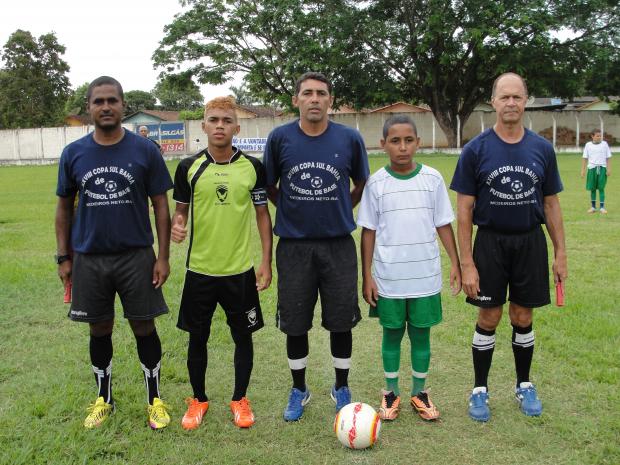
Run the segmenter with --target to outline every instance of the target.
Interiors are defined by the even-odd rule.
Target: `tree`
[[[65,115],[84,115],[87,113],[86,108],[86,94],[88,89],[89,83],[85,83],[81,85],[75,90],[71,92],[66,102],[65,101],[64,111]]]
[[[17,30],[10,36],[3,49],[2,56],[5,65],[0,74],[0,128],[13,128],[36,127],[60,124],[62,121],[65,103],[70,91],[69,80],[66,75],[70,67],[60,56],[65,53],[65,47],[59,44],[54,33],[43,34],[36,40],[29,31]]]
[[[156,103],[156,99],[152,93],[146,91],[138,90],[133,90],[131,91],[125,92],[126,114],[131,114],[136,112],[140,110],[151,110],[155,108]]]
[[[183,73],[166,75],[161,78],[156,85],[152,93],[159,101],[164,110],[180,110],[201,108],[203,101],[203,97],[198,86],[193,82],[191,73],[185,72]]]
[[[402,100],[428,103],[451,146],[456,146],[458,120],[462,128],[476,106],[489,98],[493,81],[502,72],[515,71],[526,77],[531,95],[550,94],[564,98],[582,91],[588,58],[594,44],[608,50],[610,34],[616,36],[620,23],[620,6],[611,0],[439,0],[378,0],[370,1],[332,0],[297,2],[290,0],[223,1],[185,0],[190,8],[164,29],[166,34],[154,56],[155,65],[167,68],[164,73],[181,69],[179,63],[191,63],[186,71],[202,82],[221,84],[238,72],[245,73],[244,82],[254,95],[289,105],[295,77],[308,70],[323,71],[333,79],[336,104],[347,103],[359,108]]]
[[[244,83],[238,86],[230,86],[230,90],[235,101],[239,105],[253,105],[263,103],[253,96],[251,92]]]
[[[279,102],[281,106],[290,107],[295,78],[306,70],[331,71],[331,47],[321,23],[320,7],[311,2],[298,2],[291,0],[242,0],[234,2],[223,0],[186,0],[190,9],[175,17],[174,21],[164,28],[165,36],[153,56],[154,65],[164,68],[163,74],[175,73],[189,64],[185,72],[197,78],[199,83],[222,84],[234,78],[235,73],[244,73],[244,86],[259,102]]]
[[[197,108],[199,109],[191,110],[183,110],[179,112],[179,120],[183,121],[186,120],[202,120],[204,116],[204,112],[203,108]]]

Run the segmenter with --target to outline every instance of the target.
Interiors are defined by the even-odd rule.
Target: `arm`
[[[351,191],[351,199],[353,209],[359,202],[360,202],[365,184],[366,184],[366,180],[365,179],[363,180],[353,180],[354,187]]]
[[[272,271],[271,267],[272,259],[272,244],[273,240],[272,233],[272,225],[268,205],[255,205],[256,219],[257,226],[261,242],[262,254],[261,262],[256,273],[256,284],[258,292],[266,289],[270,286],[272,278]]]
[[[158,255],[153,270],[153,285],[157,288],[161,287],[167,279],[170,272],[169,257],[169,252],[171,223],[169,210],[167,193],[151,196],[155,218],[155,225],[157,233],[158,247]]]
[[[277,207],[277,201],[279,193],[279,188],[276,186],[267,186],[266,189],[267,194],[268,198],[272,203],[273,205]]]
[[[376,307],[378,298],[378,289],[371,272],[372,258],[374,250],[376,231],[371,229],[363,228],[362,230],[361,251],[363,285],[363,296],[366,302],[370,304],[371,306]]]
[[[189,208],[189,204],[177,202],[173,218],[171,233],[171,237],[172,241],[176,243],[180,243],[184,241],[187,235],[187,229],[186,227],[188,219]]]
[[[71,252],[70,241],[70,233],[74,209],[74,205],[75,195],[67,197],[58,197],[57,207],[55,217],[55,228],[57,247],[57,255],[67,255]],[[65,288],[71,278],[72,264],[72,260],[68,260],[58,265],[58,274]]]
[[[608,157],[606,161],[606,174],[608,177],[611,176],[611,157]]]
[[[473,196],[457,193],[457,234],[460,257],[462,276],[462,288],[465,294],[471,298],[475,298],[480,290],[479,285],[479,276],[473,260],[472,247],[473,221],[473,211],[475,200],[475,196]]]
[[[582,179],[585,176],[587,164],[587,158],[582,158],[582,163],[580,175]]]
[[[558,196],[556,195],[544,196],[544,209],[546,221],[546,227],[552,242],[554,249],[554,258],[552,267],[554,280],[555,283],[566,281],[567,276],[567,261],[565,243],[565,239],[561,209]]]
[[[462,284],[461,281],[461,271],[454,234],[451,224],[446,224],[446,225],[436,228],[440,239],[451,261],[450,278],[450,287],[452,291],[452,295],[455,296],[460,292]]]

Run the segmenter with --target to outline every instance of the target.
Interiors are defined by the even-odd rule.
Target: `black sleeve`
[[[177,167],[174,179],[174,184],[173,199],[178,202],[189,204],[191,200],[191,191],[190,180],[188,179],[189,169],[195,160],[195,157],[190,157],[181,161]]]
[[[256,181],[254,187],[250,191],[251,198],[254,205],[262,205],[267,204],[266,181],[266,174],[265,169],[262,163],[257,159],[253,157],[245,155],[246,157],[252,164],[254,168],[256,175]]]

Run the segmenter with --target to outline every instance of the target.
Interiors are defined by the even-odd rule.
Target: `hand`
[[[166,281],[169,275],[170,271],[170,267],[168,259],[160,258],[156,260],[153,270],[152,284],[154,285],[155,289],[160,288]]]
[[[567,259],[565,254],[560,254],[555,256],[552,267],[552,269],[555,285],[559,282],[563,282],[567,279],[568,275],[567,268]]]
[[[452,264],[450,272],[450,283],[451,293],[454,297],[461,291],[462,285],[462,280],[460,266],[457,264]]]
[[[266,289],[270,286],[272,278],[272,272],[270,263],[265,263],[263,262],[258,268],[256,272],[256,285],[258,292],[262,291]]]
[[[611,170],[609,169],[607,169],[606,174],[607,177],[610,177],[611,175]]]
[[[173,222],[171,230],[171,240],[176,243],[180,243],[184,241],[187,235],[187,228],[185,227],[185,223],[183,215],[179,214],[175,214],[173,218]]]
[[[379,298],[378,289],[375,280],[371,277],[363,280],[363,297],[366,302],[373,307],[377,307],[378,296]]]
[[[58,267],[58,275],[63,284],[63,287],[65,287],[71,282],[72,266],[72,260],[66,260],[61,263]]]
[[[469,297],[475,299],[480,291],[479,282],[479,276],[475,266],[472,262],[471,264],[463,265],[461,266],[462,280],[462,288],[465,294]]]

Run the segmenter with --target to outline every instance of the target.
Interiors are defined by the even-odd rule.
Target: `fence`
[[[57,162],[64,146],[82,137],[93,130],[93,126],[40,128],[0,131],[0,164],[36,164]],[[578,150],[584,142],[584,135],[597,127],[620,141],[620,117],[599,111],[574,111],[548,112],[525,112],[524,125],[538,133],[544,132],[558,150]],[[149,125],[150,134],[154,139],[164,143],[164,148],[174,149],[165,153],[167,157],[182,156],[196,152],[206,146],[206,137],[202,131],[200,120],[180,122],[167,122],[160,125]],[[369,150],[379,149],[383,124],[390,114],[384,113],[350,114],[332,115],[332,120],[357,129],[361,132]],[[291,116],[285,117],[247,119],[240,120],[241,130],[238,141],[248,152],[261,153],[265,138],[272,129],[291,120]],[[431,112],[412,114],[422,141],[422,149],[455,152],[459,149],[448,149],[447,139]],[[495,112],[474,112],[463,127],[463,140],[459,140],[459,146],[495,123]],[[124,125],[129,131],[137,131],[139,125]],[[582,138],[571,136],[579,133]]]

